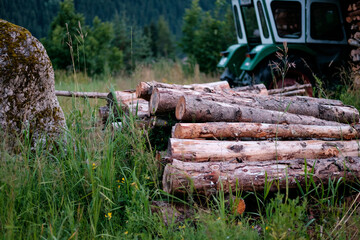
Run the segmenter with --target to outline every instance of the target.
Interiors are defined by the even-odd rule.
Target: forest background
[[[114,0],[30,0],[26,1],[18,0],[1,0],[0,5],[0,18],[4,19],[28,29],[31,33],[42,41],[49,55],[56,70],[60,69],[70,71],[83,72],[91,76],[103,74],[116,74],[133,71],[137,64],[153,63],[161,59],[167,59],[173,61],[180,59],[186,59],[187,71],[192,72],[195,64],[199,64],[201,72],[212,73],[216,71],[216,65],[220,57],[218,53],[236,42],[235,32],[231,10],[230,1],[222,0],[211,1],[203,0],[186,0],[182,1],[172,0],[151,0],[147,1],[135,0],[118,1]]]

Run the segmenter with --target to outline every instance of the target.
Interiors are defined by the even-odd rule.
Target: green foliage
[[[186,10],[183,20],[183,28],[182,26],[183,36],[181,39],[180,46],[185,54],[186,53],[192,63],[197,62],[200,66],[200,70],[208,73],[210,72],[214,72],[219,59],[219,52],[225,49],[230,45],[236,42],[234,27],[229,26],[233,26],[232,13],[230,9],[224,10],[224,6],[221,1],[218,1],[217,8],[212,12],[204,12],[201,8],[198,0],[194,0],[192,3],[191,8]],[[220,16],[224,11],[226,12],[225,16]]]
[[[82,14],[76,13],[74,7],[73,0],[66,0],[60,4],[60,9],[58,15],[53,19],[49,33],[48,38],[42,40],[50,58],[55,68],[65,69],[72,65],[72,54],[76,53],[76,47],[74,52],[74,47],[78,46],[77,42],[75,42],[76,36],[78,34],[78,30],[80,26],[84,26],[84,17]],[[73,48],[72,52],[68,49]]]
[[[266,225],[264,228],[265,236],[269,237],[272,239],[306,239],[307,234],[306,233],[305,221],[306,219],[306,201],[303,201],[301,205],[299,205],[299,198],[293,199],[294,200],[288,199],[284,200],[284,196],[277,193],[277,196],[273,199],[270,202],[266,207]]]
[[[123,64],[123,53],[116,47],[111,45],[114,35],[113,25],[108,22],[103,22],[96,16],[93,21],[92,27],[90,29],[85,41],[84,40],[85,49],[83,57],[86,56],[88,73],[91,75],[105,73],[107,70],[111,73],[121,69]]]

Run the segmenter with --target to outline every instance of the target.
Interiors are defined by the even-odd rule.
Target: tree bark
[[[343,139],[355,139],[359,137],[357,130],[350,126],[327,126],[299,125],[296,124],[292,125],[276,124],[254,123],[237,123],[215,122],[210,122],[208,123],[178,123],[174,126],[174,130],[172,136],[174,138],[184,139],[207,138],[213,138],[217,139],[220,138],[237,139],[245,137],[246,138],[277,138],[320,138]]]
[[[297,84],[295,85],[294,85],[287,87],[275,89],[272,89],[268,90],[268,95],[273,95],[287,92],[291,92],[291,91],[303,89],[311,87],[310,88],[313,86],[310,84],[305,84],[301,85]]]
[[[233,91],[238,92],[245,92],[254,94],[265,95],[269,95],[268,91],[265,85],[263,84],[256,84],[258,85],[253,85],[241,87],[232,88]]]
[[[246,99],[249,104],[245,106],[249,106],[271,110],[280,111],[315,117],[318,118],[330,121],[335,121],[343,123],[355,123],[359,122],[359,112],[356,108],[352,106],[348,106],[344,105],[341,101],[337,100],[325,99],[314,98],[302,96],[287,97],[273,96],[268,96],[254,95],[244,94],[228,91],[228,99],[231,95],[234,100],[240,97],[244,100]]]
[[[136,117],[143,118],[150,117],[149,109],[149,105],[148,101],[145,100],[140,98],[136,98],[136,93],[131,91],[127,92],[128,91],[116,91],[116,92],[108,94],[108,104],[109,108],[113,110],[114,115],[117,116],[117,113],[118,109],[122,109],[124,111],[129,114],[131,114]]]
[[[226,141],[204,140],[199,140],[179,139],[171,138],[169,141],[168,151],[171,158],[186,161],[200,162],[209,161],[236,161],[241,162],[262,161],[266,161],[275,159],[280,160],[288,160],[300,158],[315,159],[319,159],[332,157],[349,156],[359,156],[359,143],[356,141],[325,141],[317,140],[295,141]]]
[[[55,93],[56,96],[73,97],[91,98],[94,98],[107,99],[108,93],[92,92],[82,92],[64,91],[56,90]]]
[[[207,100],[219,103],[226,103],[257,108],[290,113],[314,117],[330,121],[345,123],[359,122],[359,113],[357,109],[351,106],[346,106],[340,101],[336,100],[320,99],[305,97],[288,97],[266,96],[244,93],[239,93],[232,91],[229,93],[222,92],[210,93],[191,90],[182,90],[158,88],[154,88],[154,93],[150,102],[150,109],[152,114],[168,112],[174,111],[174,109],[181,96],[189,96],[195,99],[198,98],[201,100]]]
[[[150,117],[149,106],[149,102],[143,99],[139,98],[136,99],[125,101],[122,103],[125,105],[127,112],[132,114],[134,116],[140,118],[145,118]]]
[[[118,104],[133,100],[137,99],[136,94],[135,92],[127,91],[115,91],[114,93],[110,92],[107,96],[107,102],[108,106],[109,106],[116,103],[117,102]]]
[[[193,193],[209,195],[222,190],[226,193],[233,191],[262,191],[266,188],[272,191],[276,191],[278,185],[280,189],[291,188],[298,188],[298,184],[304,186],[309,183],[310,177],[314,180],[316,184],[320,183],[327,184],[330,178],[332,180],[343,178],[348,182],[355,181],[360,178],[360,157],[333,158],[318,160],[308,160],[300,159],[289,161],[274,161],[243,163],[217,162],[194,163],[182,162],[177,160],[173,160],[172,164],[168,164],[165,168],[163,178],[163,190],[169,193]]]
[[[305,96],[307,94],[305,89],[301,89],[297,90],[289,91],[277,94],[273,94],[276,96],[281,96],[285,97],[294,96]]]
[[[156,87],[163,88],[167,88],[181,90],[187,90],[204,91],[211,92],[218,91],[222,91],[225,89],[230,89],[230,87],[227,81],[218,81],[220,82],[215,82],[200,84],[184,85],[170,84],[155,82],[140,82],[136,88],[136,95],[138,98],[142,98],[146,100],[150,100],[151,95],[154,88]]]
[[[203,99],[201,97],[187,96],[182,96],[177,104],[175,113],[177,120],[195,122],[244,122],[267,123],[276,124],[280,123],[309,125],[330,126],[340,126],[341,124],[337,122],[324,120],[313,117],[289,113],[262,109],[254,107],[249,107],[225,103]]]

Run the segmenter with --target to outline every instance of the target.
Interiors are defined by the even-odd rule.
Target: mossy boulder
[[[60,135],[62,136],[66,126],[63,112],[55,95],[54,78],[54,71],[50,60],[43,45],[26,29],[8,22],[0,19],[0,128],[2,132],[11,137],[21,136],[25,130],[30,134],[33,146],[40,140],[51,139],[57,139]]]

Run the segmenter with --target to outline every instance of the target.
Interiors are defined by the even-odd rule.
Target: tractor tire
[[[233,75],[227,67],[224,72],[221,74],[220,79],[222,81],[227,81],[229,83],[230,87],[234,87],[236,85],[235,82],[235,78],[234,73]]]
[[[255,84],[264,83],[268,89],[272,89],[286,87],[291,86],[297,84],[306,84],[310,83],[313,87],[315,80],[313,70],[314,68],[312,63],[298,56],[294,55],[288,55],[288,64],[291,65],[288,69],[287,73],[283,80],[281,72],[284,68],[283,62],[279,59],[275,58],[269,58],[261,63],[253,72],[254,80]],[[313,91],[312,87],[310,87],[305,89],[306,95],[312,97],[313,95]]]

